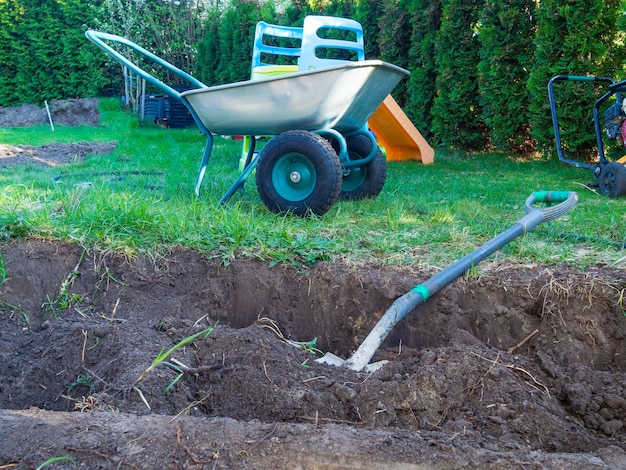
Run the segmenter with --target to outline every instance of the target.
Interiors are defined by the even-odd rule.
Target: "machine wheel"
[[[599,177],[599,187],[602,193],[612,198],[616,198],[626,194],[626,167],[622,164],[618,162],[611,162],[604,166]]]
[[[299,216],[305,216],[310,212],[317,215],[324,215],[338,199],[341,188],[341,166],[337,155],[330,144],[323,137],[308,131],[294,130],[288,131],[273,138],[267,143],[260,154],[256,171],[256,182],[259,195],[268,209],[276,213],[289,212]]]
[[[368,198],[376,198],[381,191],[385,183],[386,177],[386,159],[378,147],[377,151],[373,159],[367,164],[350,168],[348,174],[343,176],[341,188],[341,198],[347,200],[354,200]],[[346,137],[347,150],[351,161],[362,159],[368,156],[372,148],[371,140],[365,135],[362,134]]]

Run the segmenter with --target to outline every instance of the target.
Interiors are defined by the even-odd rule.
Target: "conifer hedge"
[[[602,75],[624,79],[626,0],[411,0],[175,0],[0,0],[0,106],[42,102],[52,98],[97,96],[121,82],[119,68],[83,37],[85,28],[93,28],[124,35],[188,71],[210,86],[248,79],[254,31],[257,21],[301,27],[305,15],[316,14],[352,17],[364,25],[366,58],[382,59],[408,69],[412,74],[393,93],[415,125],[434,144],[469,150],[499,149],[512,154],[554,148],[546,85],[553,74]],[[586,157],[593,156],[595,140],[590,122],[591,103],[601,90],[586,83],[567,83],[558,89],[559,103],[568,110],[562,114],[563,136],[569,153]]]
[[[488,136],[492,145],[503,151],[518,153],[531,151],[534,146],[530,133],[530,124],[527,106],[529,102],[529,93],[526,86],[529,70],[533,60],[534,47],[533,42],[535,27],[535,2],[531,0],[494,0],[485,4],[480,13],[481,28],[478,36],[480,59],[478,66],[478,86],[482,117],[488,130]]]
[[[480,105],[477,78],[477,70],[479,59],[479,30],[478,17],[484,0],[448,0],[443,3],[442,19],[440,27],[436,34],[435,50],[436,80],[437,95],[435,97],[432,110],[433,116],[433,132],[442,142],[451,147],[469,150],[481,150],[487,142],[487,129],[482,119],[482,109]]]
[[[0,2],[0,105],[6,106],[24,103],[42,103],[53,98],[86,97],[100,93],[110,79],[102,73],[104,58],[90,47],[84,36],[84,24],[94,17],[98,2],[82,0],[47,1],[33,0],[12,0]]]
[[[434,101],[437,94],[436,80],[437,76],[437,65],[435,53],[436,36],[441,24],[442,8],[442,0],[412,0],[410,7],[412,14],[411,23],[412,27],[409,54],[409,65],[411,72],[409,79],[405,109],[406,113],[427,140],[437,142],[432,127],[433,116],[432,111]]]

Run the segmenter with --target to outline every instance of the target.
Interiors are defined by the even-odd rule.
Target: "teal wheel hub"
[[[367,176],[367,170],[365,166],[357,166],[349,169],[349,173],[345,176],[343,176],[342,182],[341,189],[346,192],[353,191],[361,187],[366,180]]]
[[[315,168],[309,159],[303,155],[298,153],[288,153],[279,158],[273,168],[271,176],[274,187],[276,191],[282,198],[292,201],[302,201],[312,194],[317,181]]]

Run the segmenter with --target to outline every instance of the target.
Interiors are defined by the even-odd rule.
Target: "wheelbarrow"
[[[602,125],[604,125],[607,137],[619,141],[626,146],[626,104],[622,100],[622,93],[626,92],[626,80],[615,82],[612,78],[596,76],[584,76],[556,75],[548,82],[548,94],[554,130],[557,153],[560,160],[572,166],[591,170],[598,181],[594,186],[599,187],[601,193],[612,198],[616,198],[626,194],[626,156],[612,162],[606,157],[603,139]],[[594,164],[582,162],[566,157],[563,150],[557,111],[557,104],[553,86],[560,81],[599,82],[607,84],[605,93],[596,100],[593,107],[594,126],[599,156],[598,162]],[[600,107],[614,96],[614,103],[604,111],[602,124],[600,116]]]
[[[199,128],[206,137],[206,143],[194,187],[194,193],[198,198],[213,146],[213,135],[266,135],[272,137],[257,155],[252,142],[245,168],[220,200],[221,205],[232,197],[256,169],[256,183],[260,198],[268,209],[276,213],[289,212],[299,216],[310,214],[324,215],[340,197],[343,181],[347,179],[357,185],[367,183],[357,175],[365,174],[364,168],[380,154],[375,138],[367,129],[367,121],[389,93],[409,72],[397,66],[378,60],[350,62],[323,68],[296,72],[278,76],[209,87],[190,75],[127,39],[111,34],[90,30],[85,35],[113,58],[187,108]],[[159,80],[109,44],[115,43],[133,51],[192,85],[193,89],[181,93]]]

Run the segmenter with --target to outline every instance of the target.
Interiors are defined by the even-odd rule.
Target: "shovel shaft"
[[[343,364],[353,370],[360,371],[367,365],[379,347],[396,324],[416,307],[457,278],[475,266],[481,261],[513,240],[531,230],[544,221],[556,219],[573,208],[577,200],[577,193],[569,192],[556,191],[550,192],[533,193],[526,201],[526,215],[520,219],[511,227],[488,242],[435,275],[423,283],[416,286],[401,297],[397,299],[381,318],[351,358]],[[558,205],[539,210],[532,208],[534,202],[558,202]]]

